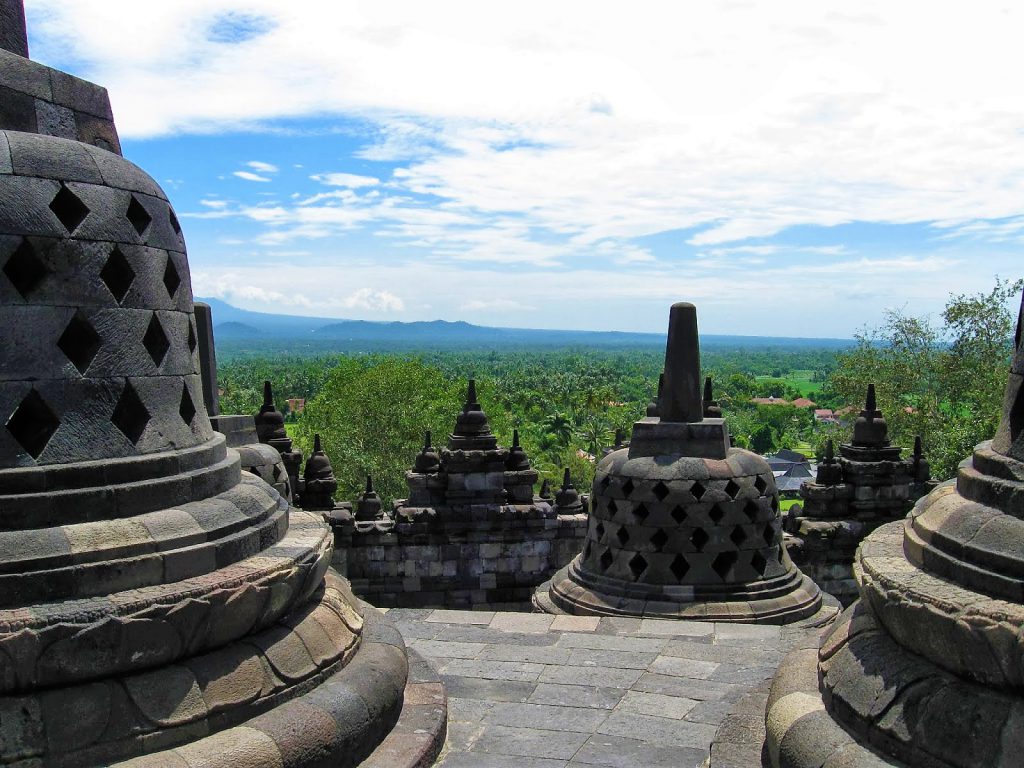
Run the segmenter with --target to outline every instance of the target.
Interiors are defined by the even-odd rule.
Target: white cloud
[[[246,165],[256,171],[262,173],[267,173],[271,174],[275,173],[279,170],[277,166],[266,162],[253,160],[255,161],[249,161]]]
[[[595,324],[616,317],[593,303],[691,297],[734,308],[756,303],[780,319],[819,309],[825,324],[843,305],[854,318],[899,296],[932,300],[949,292],[949,264],[963,264],[965,245],[1020,243],[1024,230],[1024,90],[1005,87],[1005,73],[1024,70],[1024,6],[977,0],[966,14],[958,4],[861,1],[854,16],[818,0],[781,3],[650,3],[641,10],[598,0],[522,0],[510,14],[484,3],[440,7],[411,0],[281,3],[276,0],[184,0],[140,5],[126,0],[35,0],[33,55],[109,87],[122,137],[131,138],[283,128],[273,121],[328,118],[342,126],[341,157],[328,157],[317,166],[349,169],[313,175],[326,191],[277,204],[219,203],[182,216],[242,219],[247,239],[269,247],[323,241],[366,227],[390,251],[412,245],[432,271],[404,266],[386,282],[365,271],[338,294],[350,297],[359,285],[394,285],[395,296],[429,296],[436,307],[462,307],[464,296],[424,275],[490,275],[507,297],[506,281],[520,288],[512,297],[551,312],[583,312]],[[829,227],[851,222],[886,224],[941,222],[911,255],[861,256],[847,244],[790,247],[747,241],[797,226]],[[335,291],[314,280],[305,292],[318,306],[347,311]],[[1001,265],[1002,274],[1019,273],[1019,262],[982,253],[975,281]],[[253,160],[235,177],[268,183],[271,163]],[[669,232],[678,243],[646,246],[646,238]],[[845,290],[878,298],[844,306]],[[772,305],[763,286],[778,287],[784,298]],[[623,309],[621,323],[644,320]],[[384,161],[399,166],[382,172],[371,164]],[[132,35],[123,35],[124,18],[132,18]]]
[[[38,0],[33,53],[44,61],[75,63],[77,72],[109,87],[124,137],[260,128],[267,120],[341,114],[367,123],[375,135],[357,156],[408,162],[402,185],[438,195],[464,211],[521,214],[535,227],[557,229],[592,241],[691,228],[693,245],[708,246],[772,234],[789,225],[987,219],[1020,215],[1024,186],[1024,91],[1006,88],[1000,73],[1024,70],[1024,7],[978,0],[967,15],[955,4],[860,2],[857,16],[835,13],[834,4],[803,0],[783,4],[655,2],[644,12],[609,2],[525,0],[499,19],[489,4],[445,10],[413,1],[343,5],[322,0],[283,5],[273,0],[187,0],[138,8],[128,0]],[[259,33],[225,41],[195,33],[231,13],[260,20]],[[373,176],[319,173],[321,181],[348,186],[377,183]],[[121,31],[126,17],[134,19],[130,41]]]
[[[473,300],[463,304],[458,309],[468,312],[477,312],[484,311],[502,313],[506,312],[529,311],[536,310],[535,306],[523,303],[518,301],[507,299],[494,298],[486,300]]]
[[[311,175],[310,178],[323,184],[330,186],[338,186],[352,188],[356,188],[368,186],[374,186],[380,183],[378,178],[340,172],[331,172]]]
[[[363,287],[357,290],[341,302],[341,306],[350,309],[356,309],[374,312],[399,312],[405,310],[405,305],[402,299],[389,291],[372,289]]]
[[[244,180],[255,182],[271,182],[270,178],[247,171],[234,171],[233,175]]]

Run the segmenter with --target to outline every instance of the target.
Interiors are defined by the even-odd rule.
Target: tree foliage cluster
[[[264,379],[273,381],[277,407],[285,411],[288,397],[306,398],[305,412],[289,426],[299,448],[308,453],[315,433],[321,434],[340,482],[339,498],[354,499],[370,473],[385,499],[405,496],[404,474],[422,445],[424,431],[432,431],[434,445],[444,445],[464,400],[467,379],[476,377],[479,398],[502,445],[511,445],[513,428],[542,477],[558,484],[563,466],[570,468],[578,488],[590,487],[594,462],[613,441],[616,428],[626,433],[654,396],[664,348],[631,347],[620,349],[577,349],[429,350],[322,355],[224,356],[219,371],[222,413],[253,413],[260,407]],[[781,346],[777,348],[711,345],[702,351],[705,369],[715,380],[715,396],[724,409],[735,444],[762,453],[809,444],[821,451],[826,439],[849,440],[850,423],[862,405],[868,383],[874,383],[895,444],[912,447],[915,435],[921,435],[936,477],[947,478],[975,443],[992,436],[997,425],[1015,319],[1008,302],[1021,291],[1021,282],[1000,281],[985,294],[951,296],[939,322],[890,311],[880,327],[861,332],[849,349]],[[853,407],[843,427],[817,424],[810,409],[750,403],[751,398],[772,396],[793,400],[802,393],[786,380],[796,372],[815,387],[809,396],[823,407]]]
[[[875,383],[879,407],[888,421],[890,440],[901,446],[912,447],[915,436],[920,435],[935,477],[944,479],[954,476],[958,464],[979,442],[991,438],[998,427],[1017,317],[1010,307],[1024,287],[1024,280],[998,280],[989,292],[951,295],[938,321],[925,317],[913,317],[897,310],[887,312],[882,326],[858,333],[856,347],[839,355],[829,385],[839,398],[851,402],[862,402],[869,383]]]

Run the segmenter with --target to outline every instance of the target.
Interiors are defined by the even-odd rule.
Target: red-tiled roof
[[[816,406],[815,402],[805,397],[801,397],[793,401],[792,405],[799,408],[812,408]]]

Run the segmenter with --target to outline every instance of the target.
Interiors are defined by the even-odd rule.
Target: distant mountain
[[[236,321],[230,321],[214,325],[215,338],[251,338],[260,337],[262,334],[259,329],[249,324]]]
[[[328,318],[306,317],[255,312],[235,307],[219,299],[195,297],[195,300],[209,304],[212,312],[212,318],[215,330],[222,324],[231,323],[242,323],[255,329],[264,336],[289,337],[305,336],[326,325],[339,322],[337,318]]]
[[[215,334],[218,339],[275,340],[290,339],[321,348],[352,346],[360,349],[408,347],[415,348],[473,347],[495,345],[522,346],[580,346],[589,347],[664,346],[665,334],[570,330],[553,330],[487,327],[460,321],[379,322],[281,315],[248,311],[234,307],[220,300],[196,298],[211,305]],[[710,335],[701,334],[702,346],[757,347],[790,347],[845,348],[852,344],[852,340]]]

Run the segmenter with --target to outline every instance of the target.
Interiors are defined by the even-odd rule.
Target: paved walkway
[[[809,630],[764,626],[621,618],[557,617],[543,614],[411,609],[392,609],[389,613],[410,646],[432,661],[440,672],[449,697],[448,740],[437,765],[446,768],[548,768],[611,766],[618,768],[691,768],[703,764],[718,725],[743,694],[773,674],[786,650]]]

